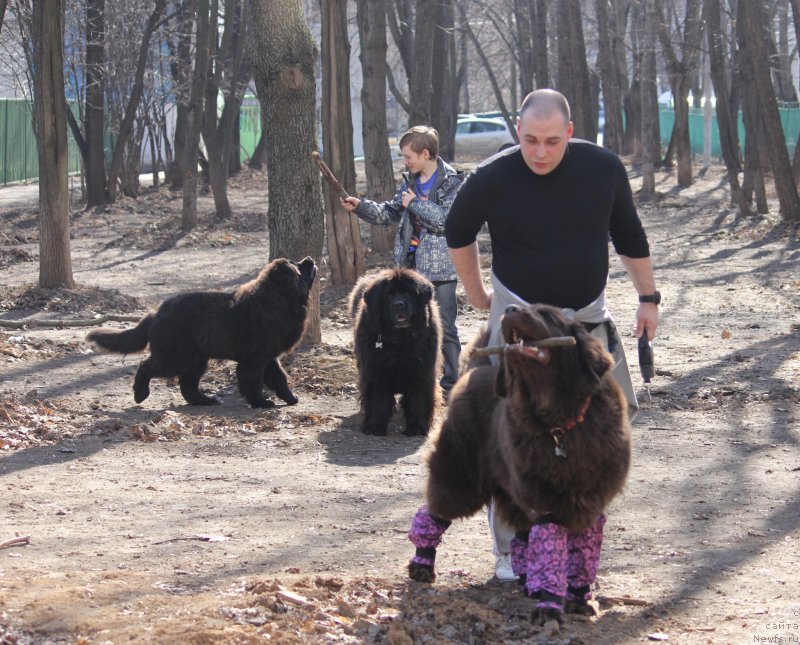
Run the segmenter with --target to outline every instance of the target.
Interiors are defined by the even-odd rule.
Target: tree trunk
[[[597,137],[597,115],[593,105],[581,16],[580,0],[563,0],[559,5],[559,88],[567,98],[572,108],[572,118],[574,125],[574,137],[596,142]]]
[[[230,38],[233,26],[231,22],[226,22],[222,39],[223,45],[218,47],[219,31],[219,0],[210,0],[208,51],[208,72],[205,85],[201,131],[205,145],[208,168],[209,182],[215,207],[215,215],[218,220],[228,220],[232,213],[227,194],[227,167],[224,162],[221,130],[225,126],[218,122],[217,114],[218,100],[225,62],[227,54],[225,46]]]
[[[519,83],[520,91],[523,97],[533,90],[534,74],[534,43],[532,29],[532,15],[536,16],[531,0],[513,0],[513,15],[516,28],[516,40],[518,53],[519,71]]]
[[[174,154],[173,162],[169,170],[169,179],[170,189],[174,191],[182,190],[185,173],[184,166],[186,158],[186,144],[188,125],[188,106],[180,101],[176,104],[176,115],[173,140]]]
[[[614,12],[612,3],[610,14],[608,10],[609,0],[596,0],[596,11],[598,26],[598,65],[600,72],[605,120],[603,135],[603,146],[621,154],[623,147],[622,95],[619,75],[613,56],[612,40],[619,37],[616,32]]]
[[[323,206],[320,173],[310,154],[316,149],[315,80],[314,62],[317,52],[299,0],[250,0],[247,4],[248,24],[247,49],[260,99],[265,113],[269,186],[268,219],[270,258],[285,257],[297,260],[309,255],[319,262],[322,256],[324,237]],[[321,340],[319,301],[319,281],[313,290],[306,340],[317,343]]]
[[[262,118],[262,131],[257,144],[250,159],[248,160],[247,164],[250,168],[260,170],[262,169],[266,156],[266,137],[265,135],[266,129]],[[261,109],[263,110],[263,105]]]
[[[86,50],[84,128],[86,145],[85,167],[86,181],[86,206],[91,207],[105,203],[107,198],[106,187],[104,133],[105,129],[104,117],[105,85],[105,0],[86,0]]]
[[[418,125],[430,125],[431,121],[433,62],[434,39],[436,16],[436,3],[425,0],[417,0],[415,14],[414,47],[414,59],[413,74],[410,79],[409,86],[409,100],[411,108],[409,115],[409,126]]]
[[[218,0],[213,0],[211,5],[210,22],[210,34],[215,36],[209,40],[209,61],[210,69],[206,86],[203,125],[203,138],[206,145],[210,184],[215,206],[217,220],[230,219],[232,210],[227,196],[229,168],[233,148],[232,141],[235,137],[234,127],[238,122],[238,113],[244,90],[240,85],[239,77],[242,65],[243,45],[240,31],[242,27],[241,0],[224,0],[224,28],[219,47],[217,47],[218,19]],[[217,118],[218,97],[224,85],[224,105],[221,116]]]
[[[736,120],[730,112],[730,94],[728,89],[725,50],[720,20],[720,0],[705,0],[703,17],[706,24],[707,36],[709,47],[709,64],[711,79],[716,99],[715,106],[721,151],[733,202],[738,205],[740,213],[749,214],[750,210],[749,205],[741,188],[738,177],[741,167],[739,160],[738,147],[733,136],[733,129],[738,127]]]
[[[390,31],[400,56],[410,87],[410,80],[413,74],[414,58],[414,33],[412,27],[414,23],[414,0],[386,0],[386,15]]]
[[[795,42],[800,42],[800,0],[791,0],[791,5],[793,17],[793,21],[795,30]],[[793,172],[796,181],[800,181],[800,135],[798,135],[798,140],[796,143],[792,163]]]
[[[627,136],[628,129],[634,130],[628,121],[623,120],[623,114],[627,114],[626,105],[630,91],[630,81],[628,75],[627,52],[627,45],[625,41],[625,33],[629,12],[627,1],[609,0],[607,5],[608,13],[608,27],[610,34],[610,57],[613,70],[611,75],[619,85],[619,116],[612,115],[612,129],[618,129],[619,135],[619,146],[616,150],[620,153],[628,153],[633,149],[632,138]],[[609,107],[606,107],[606,128],[609,124]]]
[[[658,34],[666,60],[674,101],[675,121],[674,126],[675,150],[677,161],[677,181],[680,186],[688,186],[692,184],[692,158],[689,128],[689,107],[687,101],[692,81],[697,70],[698,54],[702,36],[702,22],[700,18],[700,0],[687,0],[686,5],[684,27],[681,46],[681,58],[679,59],[673,46],[668,28],[669,24],[664,17],[663,0],[656,0],[655,5],[657,10]]]
[[[630,5],[630,23],[629,27],[630,49],[630,57],[632,61],[632,73],[630,86],[624,101],[626,129],[625,136],[625,144],[626,152],[632,153],[635,158],[635,163],[641,163],[641,155],[642,83],[642,71],[645,53],[652,44],[645,43],[644,32],[644,4],[640,2],[635,2]]]
[[[791,72],[792,60],[795,52],[790,50],[790,46],[788,33],[789,29],[789,18],[788,14],[789,10],[788,0],[780,0],[776,8],[778,15],[778,49],[777,53],[778,63],[778,69],[779,97],[781,101],[788,102],[797,102],[798,98],[792,80]]]
[[[471,113],[470,104],[470,97],[468,77],[469,64],[468,47],[469,36],[464,29],[459,29],[458,34],[459,66],[458,74],[459,96],[459,105],[462,112]]]
[[[632,77],[629,89],[624,99],[625,119],[626,126],[625,135],[625,153],[634,155],[635,163],[641,163],[641,140],[642,96],[641,92],[643,59],[646,48],[644,42],[644,6],[642,2],[636,2],[631,6],[630,29],[630,56],[632,60]]]
[[[322,4],[322,55],[322,128],[324,152],[328,165],[350,195],[355,192],[355,178],[349,68],[350,62],[350,48],[347,30],[347,0],[328,0]],[[346,211],[339,203],[340,194],[325,181],[322,192],[325,204],[328,254],[332,284],[353,284],[364,272],[364,255],[357,216]]]
[[[362,113],[362,135],[364,143],[365,169],[368,196],[377,201],[383,201],[391,198],[395,189],[391,153],[388,143],[388,133],[386,115],[386,81],[385,64],[387,49],[385,0],[357,0],[357,17],[360,45],[360,56],[363,80],[361,93]],[[395,226],[387,227],[372,225],[370,231],[372,249],[378,253],[392,250]]]
[[[227,174],[228,178],[234,176],[240,172],[242,168],[241,159],[241,133],[240,126],[241,108],[244,95],[241,93],[237,93],[232,104],[226,100],[225,110],[231,106],[230,133],[223,141],[223,156],[227,169]]]
[[[220,128],[220,137],[222,141],[223,150],[222,154],[227,176],[238,173],[241,169],[240,140],[240,130],[239,126],[241,107],[250,77],[249,67],[244,63],[244,47],[245,29],[243,0],[226,0],[226,7],[230,6],[233,13],[229,19],[233,22],[233,26],[230,43],[226,77],[225,102]]]
[[[458,111],[457,90],[456,86],[457,76],[455,45],[455,30],[452,0],[441,0],[437,3],[436,24],[434,40],[434,59],[436,63],[433,69],[432,85],[433,91],[431,110],[431,125],[437,130],[439,137],[439,154],[445,161],[452,161],[454,157],[456,124]]]
[[[7,6],[7,0],[0,0],[0,31],[2,30],[2,26],[4,21],[4,17],[6,12]]]
[[[776,190],[780,205],[781,215],[785,221],[794,222],[800,221],[800,203],[780,120],[776,96],[771,82],[763,11],[760,2],[739,2],[739,18],[742,22],[742,30],[752,67],[754,87],[760,113],[764,127],[767,147],[770,153]]]
[[[166,0],[155,0],[154,10],[148,19],[142,38],[132,90],[124,115],[119,127],[119,133],[114,149],[108,175],[108,190],[109,198],[112,202],[116,200],[117,184],[123,168],[125,149],[132,131],[135,118],[144,88],[144,77],[149,50],[150,40],[166,7]]]
[[[174,161],[169,171],[169,181],[171,190],[177,191],[182,189],[185,172],[187,131],[188,127],[188,105],[190,101],[192,64],[191,53],[191,38],[193,22],[193,18],[196,8],[195,0],[182,0],[178,11],[177,24],[177,46],[169,40],[171,76],[176,89],[176,118],[174,130]]]
[[[533,26],[534,36],[534,74],[537,88],[549,88],[551,84],[549,67],[547,46],[548,40],[547,17],[547,0],[529,0],[532,12],[535,5],[535,17],[531,21]]]
[[[186,232],[194,228],[198,221],[197,208],[199,141],[202,124],[205,86],[207,79],[207,74],[209,47],[209,0],[197,0],[195,62],[192,77],[191,93],[187,109],[187,133],[185,145],[183,165],[184,175],[182,187],[182,230]]]
[[[656,65],[654,52],[656,39],[656,18],[653,0],[642,0],[644,47],[641,72],[641,139],[642,183],[641,196],[646,199],[654,197],[655,191],[655,164],[656,160],[653,155],[654,120],[658,117],[653,112],[651,103],[649,99],[650,87],[656,85]]]
[[[756,213],[767,213],[769,209],[764,178],[764,160],[766,153],[763,149],[763,131],[758,113],[758,100],[755,95],[753,67],[750,60],[751,52],[744,33],[745,23],[738,14],[736,24],[736,38],[738,45],[737,57],[742,90],[741,91],[742,107],[745,135],[743,191],[748,202],[755,200]]]
[[[707,172],[711,165],[712,131],[712,116],[713,112],[711,103],[712,99],[712,90],[710,77],[709,60],[708,56],[704,54],[702,67],[703,71],[703,81],[702,90],[703,102],[702,106],[703,112],[703,172]]]
[[[66,105],[63,69],[62,2],[34,1],[32,14],[34,114],[39,168],[39,200],[40,254],[39,287],[75,287],[71,264],[69,228],[68,158]]]

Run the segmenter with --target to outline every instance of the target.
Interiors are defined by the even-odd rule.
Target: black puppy
[[[366,434],[385,435],[395,404],[394,394],[401,394],[406,435],[427,435],[441,398],[437,380],[441,365],[441,326],[437,304],[433,298],[434,288],[431,282],[412,269],[386,269],[375,275],[362,278],[355,286],[350,295],[350,312],[354,319],[355,353],[358,364],[360,395],[364,417],[362,431]]]
[[[147,314],[134,329],[123,331],[100,329],[87,334],[87,338],[110,352],[125,354],[141,351],[149,344],[151,355],[141,363],[134,380],[134,399],[139,404],[150,395],[149,382],[154,377],[178,377],[181,393],[189,404],[214,405],[220,401],[200,392],[199,383],[211,358],[237,360],[237,381],[240,392],[252,407],[266,408],[275,404],[264,396],[263,386],[270,388],[290,406],[299,401],[289,388],[286,375],[277,359],[298,344],[305,328],[309,295],[317,270],[314,260],[308,257],[298,263],[281,258],[269,263],[255,279],[230,292],[200,292],[180,294],[164,301],[156,312]]]

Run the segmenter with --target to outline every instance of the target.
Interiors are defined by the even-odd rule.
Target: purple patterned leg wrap
[[[567,579],[569,587],[569,599],[588,601],[592,598],[590,586],[595,582],[600,557],[604,525],[607,519],[605,515],[600,515],[594,525],[581,532],[569,535],[568,545]]]
[[[563,609],[563,600],[567,590],[567,567],[568,553],[567,549],[568,533],[565,527],[554,523],[536,524],[531,528],[526,555],[526,590],[529,595],[539,597],[538,608]]]
[[[511,541],[511,564],[513,573],[518,577],[526,575],[526,553],[528,546],[527,540],[524,540],[519,537],[514,537]]]
[[[417,511],[408,534],[409,539],[417,548],[417,553],[410,561],[420,564],[432,566],[435,560],[435,551],[441,541],[442,535],[449,526],[451,522],[439,518],[435,518],[428,513],[427,506],[423,505]]]

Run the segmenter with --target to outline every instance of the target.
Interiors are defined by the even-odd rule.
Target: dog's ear
[[[398,271],[398,279],[404,291],[414,296],[416,302],[420,308],[424,308],[431,300],[434,294],[433,284],[413,269],[404,268]]]
[[[375,333],[380,335],[381,331],[381,320],[383,315],[384,291],[388,282],[386,279],[379,279],[372,283],[363,293],[363,298],[365,305],[366,313],[370,326]]]
[[[426,280],[418,279],[417,278],[415,286],[420,306],[424,307],[432,300],[434,293],[434,289],[432,284]]]
[[[578,356],[581,363],[592,376],[595,380],[599,381],[613,366],[613,360],[601,341],[590,334],[581,323],[577,323],[573,325],[573,334],[576,339],[577,345]]]
[[[494,390],[496,395],[501,398],[505,398],[508,393],[506,381],[506,376],[505,361],[501,359],[495,378],[494,385]]]

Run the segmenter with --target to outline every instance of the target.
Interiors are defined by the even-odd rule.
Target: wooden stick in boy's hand
[[[338,192],[341,199],[348,199],[350,196],[326,164],[317,151],[313,151],[311,154],[319,168],[320,171],[323,176],[334,189]]]

